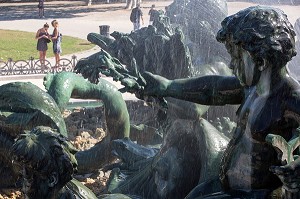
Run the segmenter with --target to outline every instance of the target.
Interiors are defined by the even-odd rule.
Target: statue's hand
[[[169,80],[161,76],[157,75],[155,75],[149,72],[146,72],[142,74],[142,76],[145,80],[146,84],[144,88],[143,94],[146,96],[161,97],[163,97],[167,95],[166,91],[168,87],[169,83]]]
[[[167,107],[167,103],[165,99],[163,97],[166,93],[166,88],[167,90],[169,80],[163,77],[157,75],[153,75],[153,74],[149,72],[145,72],[136,79],[131,77],[121,79],[121,83],[124,87],[120,89],[118,89],[122,92],[128,92],[133,93],[135,94],[137,98],[144,100],[148,103],[156,103],[160,104],[161,108],[166,109]]]
[[[284,166],[272,166],[270,167],[270,171],[277,175],[280,179],[282,182],[285,189],[292,192],[299,191],[300,187],[300,160],[299,158],[294,161],[291,162],[291,163]]]
[[[138,80],[129,77],[127,78],[125,78],[121,79],[121,83],[124,87],[118,90],[123,93],[125,92],[128,92],[136,94],[142,92],[143,88],[137,81]]]
[[[121,84],[125,86],[124,88],[120,89],[120,91],[125,92],[135,93],[136,94],[138,98],[143,99],[147,96],[150,97],[163,97],[167,88],[168,84],[168,80],[165,78],[158,75],[155,75],[149,72],[146,72],[136,79],[130,77],[121,79]]]

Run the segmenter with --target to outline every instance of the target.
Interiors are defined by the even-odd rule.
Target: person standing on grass
[[[53,52],[55,56],[56,65],[55,63],[56,68],[58,65],[59,67],[60,55],[62,52],[61,46],[62,36],[58,29],[58,22],[57,20],[53,20],[51,23],[54,28],[52,36],[53,48]]]
[[[39,7],[39,16],[40,18],[44,18],[44,1],[46,0],[39,0],[38,9]]]
[[[38,40],[37,43],[37,49],[39,52],[39,58],[41,65],[43,65],[45,64],[46,54],[48,47],[47,43],[51,42],[50,41],[50,36],[48,32],[49,25],[46,22],[43,27],[44,28],[39,29],[36,34],[35,38]]]
[[[130,17],[130,21],[133,23],[134,31],[139,30],[141,27],[141,21],[143,26],[144,23],[142,10],[140,8],[140,4],[136,4],[138,5],[133,9],[132,10]]]

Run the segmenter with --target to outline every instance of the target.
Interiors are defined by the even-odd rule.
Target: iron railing
[[[64,58],[60,59],[59,64],[59,66],[52,66],[50,62],[46,59],[44,64],[41,64],[40,60],[36,60],[32,57],[28,60],[23,60],[13,61],[12,59],[8,59],[8,61],[4,61],[0,60],[0,76],[15,75],[22,75],[41,74],[45,74],[50,72],[52,73],[64,71],[70,71],[72,72],[77,62],[77,58],[74,54],[70,59]]]

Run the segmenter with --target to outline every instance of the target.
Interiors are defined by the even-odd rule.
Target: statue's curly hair
[[[255,60],[260,60],[264,59],[270,62],[273,67],[282,67],[296,55],[295,44],[295,33],[293,27],[288,20],[286,15],[279,9],[268,7],[258,6],[254,6],[245,9],[233,15],[227,17],[221,22],[222,27],[218,32],[216,39],[220,42],[224,43],[226,42],[230,42],[236,45],[240,45],[243,49],[249,52]]]
[[[12,148],[13,159],[18,162],[25,165],[32,172],[34,172],[40,176],[48,176],[54,171],[58,172],[59,179],[58,186],[62,186],[72,179],[72,175],[77,171],[77,162],[74,155],[77,151],[65,137],[61,135],[55,130],[49,127],[39,126],[30,131],[29,133],[21,134],[14,144]]]

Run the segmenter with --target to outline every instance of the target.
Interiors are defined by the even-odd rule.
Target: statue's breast
[[[256,99],[251,107],[250,114],[249,112],[248,122],[253,138],[263,141],[266,135],[270,133],[273,129],[277,129],[276,131],[286,126],[286,120],[285,122],[281,101],[276,99],[269,99],[259,98],[257,99]]]
[[[270,133],[279,134],[287,138],[291,136],[292,130],[296,128],[298,124],[295,122],[288,119],[285,115],[287,109],[286,104],[284,99],[277,96],[273,97],[271,96],[263,97],[253,93],[248,96],[248,98],[241,107],[238,114],[239,120],[237,132],[240,136],[237,136],[236,141],[231,143],[233,145],[228,147],[232,149],[227,151],[227,154],[225,163],[224,178],[228,180],[223,182],[227,184],[227,186],[233,189],[255,189],[270,188],[272,183],[271,182],[277,183],[276,178],[269,170],[269,166],[278,164],[275,150],[265,142],[265,136]]]
[[[265,136],[270,133],[281,134],[281,131],[285,133],[295,126],[294,123],[290,123],[290,121],[286,120],[285,113],[285,109],[284,100],[277,96],[272,97],[268,96],[267,97],[259,96],[254,92],[250,94],[244,104],[242,105],[238,114],[239,122],[240,127],[245,130],[247,125],[251,135],[255,140],[264,141]]]

